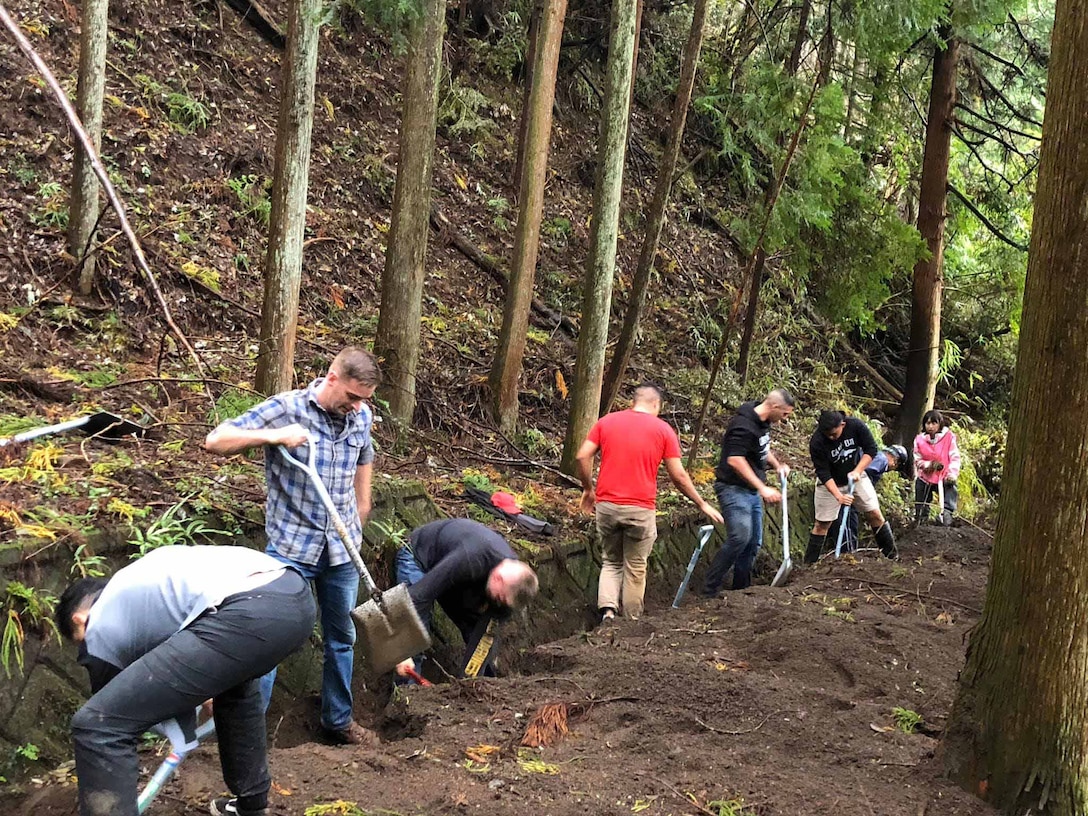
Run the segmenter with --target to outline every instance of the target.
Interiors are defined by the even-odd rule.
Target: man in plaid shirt
[[[356,606],[360,577],[306,474],[285,460],[279,447],[293,448],[306,443],[308,431],[317,441],[316,466],[354,541],[361,542],[363,526],[371,509],[371,484],[374,453],[371,438],[373,414],[366,402],[381,382],[381,372],[373,355],[358,347],[347,347],[335,357],[325,377],[313,381],[307,388],[278,394],[214,429],[205,439],[206,450],[229,456],[256,446],[264,446],[267,488],[266,523],[267,553],[296,569],[314,584],[320,609],[324,644],[321,725],[329,739],[342,744],[377,743],[377,736],[353,721],[351,685],[355,628],[349,612]],[[262,693],[267,704],[275,676],[274,672],[262,679]]]

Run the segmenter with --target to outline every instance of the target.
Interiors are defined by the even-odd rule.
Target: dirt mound
[[[713,601],[691,599],[679,610],[651,607],[646,617],[535,647],[521,663],[527,674],[495,680],[456,683],[392,695],[378,716],[385,743],[377,750],[335,748],[304,740],[272,748],[274,814],[302,814],[316,804],[355,803],[363,813],[610,814],[819,814],[883,816],[989,815],[993,810],[944,781],[934,752],[954,695],[967,630],[979,619],[989,555],[989,534],[968,528],[925,528],[903,536],[901,562],[888,562],[869,552],[797,571],[785,590],[760,586]],[[186,761],[178,778],[151,810],[164,816],[199,813],[222,786],[215,750],[202,750]],[[554,703],[550,716],[564,715],[569,732],[545,748],[521,749],[520,742],[534,711]],[[51,786],[31,794],[8,812],[71,813],[75,787]],[[357,813],[345,806],[320,812]]]

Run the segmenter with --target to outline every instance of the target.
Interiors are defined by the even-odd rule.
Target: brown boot
[[[332,744],[343,745],[361,745],[371,747],[377,747],[380,743],[380,739],[375,731],[364,728],[352,719],[347,726],[341,729],[335,729],[323,728],[323,734]]]

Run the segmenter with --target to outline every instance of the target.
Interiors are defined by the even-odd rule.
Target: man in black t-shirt
[[[742,404],[731,419],[723,436],[721,457],[715,472],[715,487],[726,528],[726,541],[716,555],[708,571],[703,594],[709,596],[717,594],[729,569],[733,568],[732,589],[744,589],[751,585],[751,570],[762,542],[763,502],[776,503],[782,500],[778,490],[766,484],[765,479],[768,465],[778,472],[788,474],[789,468],[781,463],[770,450],[771,426],[792,414],[795,399],[788,390],[780,388],[768,393],[761,403],[749,402]]]
[[[396,554],[397,581],[410,585],[408,591],[422,619],[430,629],[433,606],[436,601],[460,631],[466,644],[464,667],[468,666],[474,649],[491,622],[505,620],[512,610],[526,605],[539,589],[537,577],[529,565],[519,560],[504,538],[483,524],[468,519],[447,519],[428,523],[412,532],[409,542]],[[492,648],[485,665],[470,673],[493,674],[493,656],[496,650]],[[397,673],[404,676],[414,661],[411,657],[397,666]]]
[[[886,557],[897,558],[897,550],[890,526],[881,513],[875,488],[865,470],[879,451],[867,425],[859,419],[847,416],[839,410],[825,410],[819,416],[817,428],[810,440],[810,455],[816,472],[815,505],[815,521],[806,550],[805,563],[813,563],[819,559],[829,527],[838,518],[841,506],[853,506],[864,516],[872,528],[878,545]],[[852,482],[854,489],[851,496],[846,489]]]

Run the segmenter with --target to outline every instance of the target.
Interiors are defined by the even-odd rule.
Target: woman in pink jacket
[[[919,524],[928,513],[928,506],[934,494],[942,492],[939,488],[943,485],[943,506],[940,510],[939,522],[944,526],[950,526],[958,503],[956,480],[960,471],[961,459],[955,435],[946,425],[942,414],[936,410],[929,410],[923,417],[923,431],[914,439],[913,454],[915,474],[915,521]]]

